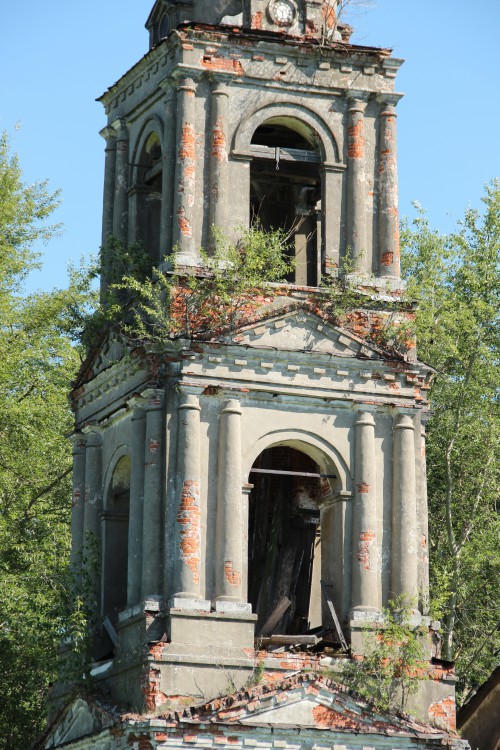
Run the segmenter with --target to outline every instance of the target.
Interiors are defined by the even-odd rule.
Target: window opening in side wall
[[[116,627],[119,612],[127,607],[128,551],[130,488],[130,460],[129,456],[123,456],[118,462],[114,470],[107,494],[103,516],[103,616],[108,617],[112,624]]]
[[[291,117],[275,117],[266,121],[255,131],[251,143],[252,160],[251,167],[250,211],[251,221],[258,221],[265,230],[283,229],[288,234],[288,246],[290,255],[295,258],[295,270],[289,281],[300,285],[317,286],[321,273],[321,181],[320,170],[321,160],[317,136],[307,125]]]

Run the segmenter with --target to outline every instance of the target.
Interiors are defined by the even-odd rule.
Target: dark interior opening
[[[270,120],[256,130],[252,139],[253,158],[251,168],[250,214],[252,222],[256,221],[267,231],[282,229],[287,233],[288,252],[295,260],[295,271],[287,281],[301,285],[317,286],[321,272],[321,196],[320,155],[314,134],[303,127],[301,132],[281,123]]]
[[[146,249],[153,264],[157,263],[161,260],[160,255],[160,236],[162,193],[162,175],[163,165],[161,145],[157,133],[152,133],[147,140],[139,157],[138,174],[138,179],[134,189],[137,193],[137,215],[136,220],[138,241],[142,243]]]
[[[249,500],[249,569],[248,594],[253,610],[258,616],[256,635],[285,634],[301,634],[321,625],[321,550],[319,501],[321,490],[318,465],[306,454],[287,446],[269,448],[258,457],[250,474],[250,481],[253,485]]]
[[[103,615],[108,617],[112,624],[116,625],[119,612],[127,607],[128,553],[129,518],[130,492],[130,460],[128,456],[124,456],[118,462],[114,470],[103,515]]]

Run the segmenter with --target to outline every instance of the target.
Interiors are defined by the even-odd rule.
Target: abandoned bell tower
[[[201,273],[201,248],[211,249],[213,226],[232,238],[257,219],[265,230],[285,228],[295,265],[293,278],[254,294],[232,328],[181,336],[160,349],[132,340],[116,328],[94,344],[73,392],[75,417],[72,566],[92,587],[96,623],[92,672],[97,696],[64,704],[64,687],[59,688],[61,711],[39,747],[168,748],[225,745],[289,748],[463,747],[454,734],[454,682],[451,670],[439,660],[437,626],[429,620],[425,428],[430,369],[417,360],[414,339],[397,334],[412,317],[412,308],[402,297],[399,262],[398,212],[395,78],[402,61],[391,57],[390,50],[350,44],[351,28],[338,21],[336,3],[325,0],[157,0],[147,20],[149,52],[100,98],[107,114],[103,225],[103,293],[111,279],[110,237],[124,246],[142,243],[151,266],[170,274],[173,256],[180,276]],[[366,632],[383,622],[383,608],[400,596],[409,604],[412,623],[421,627],[428,666],[412,709],[419,721],[397,716],[383,717],[334,681],[338,660],[363,657]],[[337,316],[325,302],[324,279],[356,293],[357,305]],[[98,561],[90,567],[85,550],[90,541]]]

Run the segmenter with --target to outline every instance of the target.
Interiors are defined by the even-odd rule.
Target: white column
[[[397,597],[404,596],[412,609],[417,610],[418,594],[418,567],[416,497],[415,454],[415,426],[410,415],[400,414],[395,417],[393,445],[393,514],[392,537],[392,594]]]
[[[185,78],[180,83],[178,91],[177,118],[177,139],[178,149],[176,166],[175,191],[174,243],[178,248],[178,265],[196,265],[197,261],[194,232],[194,223],[196,211],[196,163],[197,159],[196,148],[196,83],[190,78]]]
[[[81,580],[81,572],[84,537],[85,493],[85,466],[86,438],[81,434],[76,434],[73,438],[73,485],[72,498],[71,531],[72,541],[70,562],[71,570],[77,582]]]
[[[163,404],[163,391],[149,391],[142,394],[147,398],[144,453],[144,494],[143,517],[142,570],[142,599],[152,596],[162,595],[162,486],[164,413]]]
[[[165,124],[162,151],[163,164],[162,177],[162,195],[160,241],[160,256],[158,260],[160,263],[172,252],[173,238],[174,190],[175,166],[176,162],[175,149],[176,143],[175,139],[176,135],[175,121],[176,113],[176,91],[173,86],[173,82],[170,78],[165,84],[165,97],[164,110]]]
[[[128,238],[128,204],[129,160],[129,140],[128,129],[125,120],[118,120],[113,126],[117,132],[116,141],[116,161],[115,184],[113,219],[113,236],[125,243]]]
[[[85,478],[84,541],[83,539],[84,563],[92,591],[88,591],[88,598],[96,605],[96,615],[100,610],[100,587],[99,583],[102,564],[101,553],[101,516],[103,507],[102,484],[102,435],[99,427],[88,427],[86,431]]]
[[[241,406],[238,400],[231,399],[225,402],[220,415],[219,435],[217,512],[216,543],[216,611],[251,611],[251,606],[243,603],[242,579],[243,575],[243,531],[241,459]]]
[[[419,429],[415,430],[417,498],[418,545],[418,574],[419,608],[423,615],[427,615],[429,611],[429,540],[428,517],[427,481],[426,460],[426,436],[425,425],[420,422]]]
[[[396,115],[395,104],[400,99],[396,96],[383,102],[380,117],[379,169],[378,237],[379,255],[379,275],[400,278],[400,252],[398,194],[397,152]]]
[[[380,542],[378,538],[376,476],[375,437],[375,423],[373,415],[367,412],[359,412],[355,424],[355,486],[354,491],[352,565],[352,609],[354,616],[357,611],[376,613],[380,611],[380,585],[379,552]]]
[[[227,84],[216,80],[213,86],[211,100],[210,162],[209,209],[209,221],[210,227],[214,226],[225,229],[226,225],[226,205],[228,201],[228,156],[227,152],[228,104],[229,93]]]
[[[201,482],[200,453],[200,408],[198,396],[182,394],[179,409],[179,419],[177,461],[180,498],[176,518],[178,532],[177,539],[178,543],[175,593],[170,604],[175,608],[210,609],[210,602],[201,600],[201,589],[202,542],[201,537],[201,505],[200,486]]]
[[[360,95],[349,99],[348,114],[348,155],[347,178],[347,242],[350,247],[355,271],[365,272],[369,270],[366,224],[367,216],[366,201],[365,148],[364,115],[367,103],[362,99]]]
[[[141,600],[142,586],[143,525],[144,517],[144,487],[145,465],[146,421],[146,414],[145,409],[136,403],[134,409],[131,421],[131,462],[128,554],[127,601],[128,607],[136,604]]]

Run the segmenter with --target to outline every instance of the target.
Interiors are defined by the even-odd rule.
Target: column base
[[[252,608],[251,604],[235,600],[223,599],[219,599],[214,602],[214,609],[216,613],[237,613],[252,614]]]
[[[180,595],[176,595],[169,600],[169,607],[174,610],[189,611],[210,612],[211,608],[211,602],[200,598],[186,597]]]

